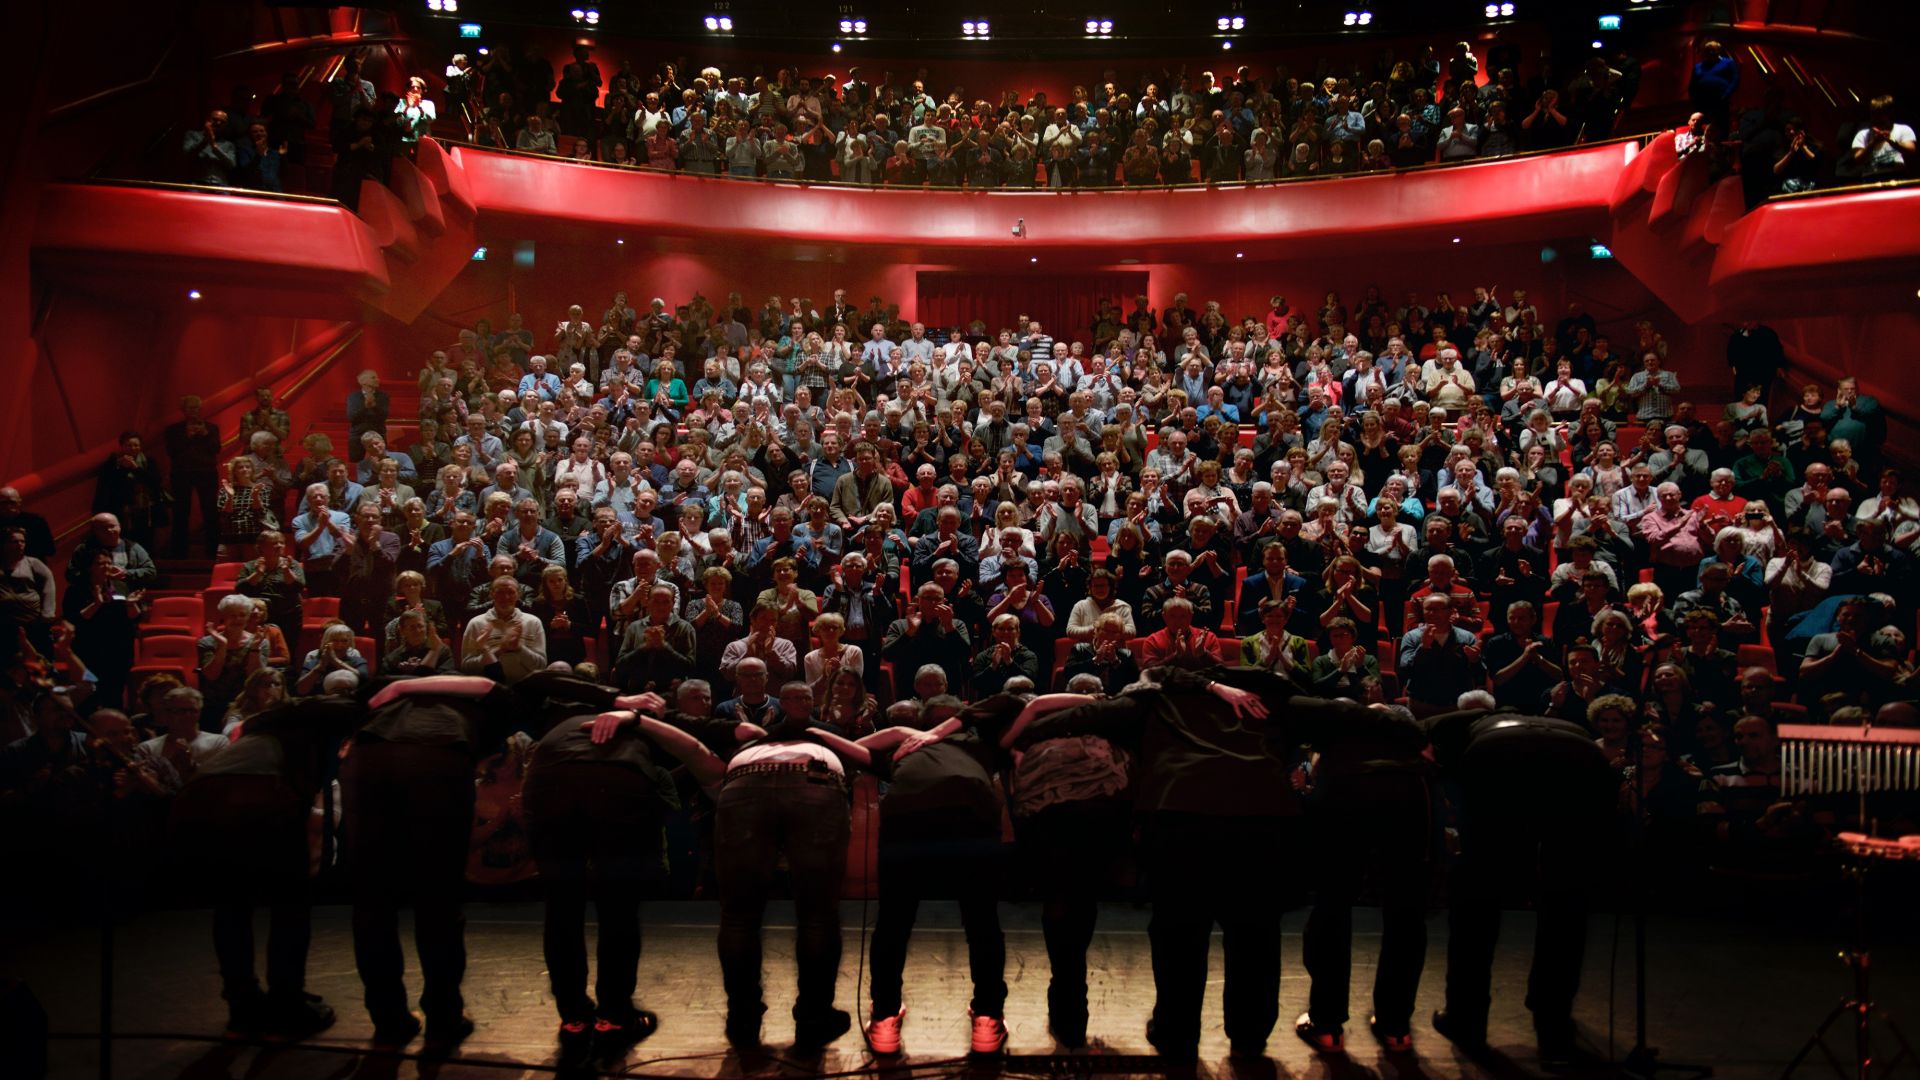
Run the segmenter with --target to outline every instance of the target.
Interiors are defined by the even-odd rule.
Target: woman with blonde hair
[[[263,529],[278,528],[278,522],[273,510],[272,486],[268,480],[257,476],[254,462],[249,456],[241,455],[230,460],[226,467],[226,476],[221,482],[216,503],[222,558],[231,561],[245,561],[253,558],[258,535]]]
[[[222,722],[221,733],[230,740],[237,739],[244,733],[244,725],[254,717],[290,700],[286,690],[284,673],[279,669],[270,667],[257,670],[248,675],[237,698],[231,703]]]
[[[820,647],[807,652],[803,658],[803,678],[811,685],[818,700],[825,701],[839,672],[847,669],[859,676],[864,676],[865,668],[864,654],[860,646],[841,641],[847,627],[844,618],[837,613],[827,612],[815,618],[812,628]]]
[[[1020,553],[1027,558],[1037,558],[1033,531],[1021,526],[1019,508],[1011,501],[1002,501],[995,507],[993,523],[985,531],[979,542],[979,550],[983,552],[999,552],[1001,545],[1001,536],[1007,534],[1017,535],[1020,540]]]

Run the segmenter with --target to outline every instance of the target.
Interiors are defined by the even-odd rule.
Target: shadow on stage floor
[[[1144,908],[1108,904],[1089,957],[1093,1048],[1071,1055],[1059,1052],[1046,1031],[1047,965],[1034,904],[1006,904],[1009,1054],[996,1061],[969,1061],[965,943],[952,904],[926,904],[914,935],[906,977],[906,1056],[876,1065],[855,1030],[813,1059],[791,1054],[792,944],[790,908],[776,903],[767,920],[767,1056],[753,1060],[725,1050],[712,903],[666,902],[648,905],[638,1002],[660,1015],[660,1029],[607,1073],[636,1077],[859,1076],[887,1080],[930,1080],[937,1077],[1101,1077],[1164,1074],[1142,1036],[1153,993]],[[317,908],[308,986],[339,1010],[339,1023],[306,1046],[262,1047],[219,1042],[224,1016],[204,912],[155,912],[125,919],[115,934],[113,1077],[207,1080],[501,1080],[552,1075],[556,1018],[542,960],[538,904],[471,904],[466,1001],[479,1029],[449,1062],[370,1053],[345,907]],[[1775,1077],[1813,1026],[1849,987],[1825,920],[1688,915],[1656,917],[1650,927],[1652,1041],[1668,1058],[1712,1064],[1718,1077]],[[1317,1058],[1291,1035],[1292,1020],[1306,1005],[1307,981],[1299,962],[1301,914],[1288,915],[1280,1021],[1263,1062],[1229,1058],[1219,1019],[1220,956],[1216,937],[1199,1076],[1236,1080],[1403,1080],[1540,1075],[1524,998],[1533,919],[1525,913],[1508,914],[1496,963],[1491,1059],[1468,1061],[1425,1025],[1442,996],[1446,918],[1435,915],[1416,1023],[1416,1057],[1395,1059],[1382,1053],[1365,1031],[1378,925],[1375,911],[1356,915],[1355,986],[1346,1057]],[[51,1076],[99,1076],[99,932],[85,925],[28,929],[15,925],[0,959],[0,974],[22,978],[45,1006],[53,1032]],[[1632,1040],[1631,929],[1608,916],[1594,919],[1577,1015],[1586,1042],[1598,1054],[1621,1053]],[[1920,1026],[1920,938],[1909,929],[1876,953],[1877,997]],[[839,1005],[864,1016],[860,903],[848,903]],[[1597,1064],[1572,1075],[1616,1075]]]

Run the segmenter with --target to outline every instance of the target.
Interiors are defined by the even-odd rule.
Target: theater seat
[[[165,628],[174,628],[181,632],[197,635],[203,624],[203,603],[197,596],[166,596],[153,600],[142,624],[142,630],[157,630]]]
[[[1779,675],[1774,651],[1770,646],[1754,644],[1742,644],[1737,647],[1738,666],[1743,670],[1755,666],[1763,668],[1777,679]]]
[[[184,634],[155,634],[136,639],[136,662],[141,665],[159,664],[198,669],[197,638]]]

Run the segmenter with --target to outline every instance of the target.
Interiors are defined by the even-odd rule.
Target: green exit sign
[[[1615,31],[1621,28],[1621,16],[1614,14],[1598,15],[1598,28],[1603,31]]]
[[[482,32],[482,28],[481,24],[473,23],[463,23],[459,25],[460,37],[467,39],[477,39],[481,37]]]

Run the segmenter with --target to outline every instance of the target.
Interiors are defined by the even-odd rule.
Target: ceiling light
[[[962,26],[963,34],[971,36],[976,32],[976,23],[969,21],[963,21]]]
[[[1085,22],[1085,30],[1087,34],[1093,34],[1097,33],[1099,24],[1098,20],[1090,19]]]
[[[624,245],[624,238],[616,238],[616,245]]]
[[[1229,29],[1230,25],[1230,18],[1223,16],[1216,20],[1217,29],[1221,31],[1225,31]]]
[[[1512,17],[1515,13],[1515,5],[1510,2],[1500,4],[1500,13],[1502,17]]]
[[[1592,48],[1596,50],[1600,50],[1604,48],[1604,42],[1598,39],[1595,39],[1590,42]]]
[[[720,30],[724,32],[731,32],[733,29],[733,22],[729,16],[721,16],[718,21]]]
[[[1349,27],[1357,25],[1359,16],[1357,12],[1347,11],[1343,18],[1343,25]]]
[[[570,16],[577,22],[583,22],[585,19],[585,11],[579,8],[571,9]]]
[[[188,299],[196,301],[201,299],[202,295],[200,291],[194,288],[187,293]]]
[[[1236,258],[1244,258],[1244,252],[1236,252]]]
[[[1030,263],[1037,263],[1038,259],[1036,255],[1030,258]]]
[[[448,13],[456,13],[458,10],[458,0],[443,0],[442,9]]]
[[[707,16],[704,20],[704,25],[710,31],[717,31],[719,27],[718,19],[713,16]]]
[[[1369,11],[1361,11],[1358,16],[1358,24],[1362,26],[1369,26],[1373,20],[1373,14]]]
[[[1224,40],[1221,46],[1223,50],[1230,51],[1233,47],[1233,42],[1230,40]]]
[[[1494,3],[1485,4],[1484,11],[1485,18],[1494,19],[1499,16],[1499,5]]]
[[[585,14],[585,20],[588,24],[597,26],[600,20],[600,13],[597,9],[589,8]],[[453,3],[453,0],[448,1]]]
[[[855,19],[853,23],[853,33],[863,35],[867,33],[868,25],[864,19]]]
[[[830,50],[836,54],[842,52],[843,48],[842,43],[836,41],[830,44]]]
[[[438,12],[444,10],[442,0],[426,0],[428,10]]]
[[[843,34],[851,34],[853,30],[853,25],[851,20],[847,19],[841,19],[838,24],[839,32]]]

